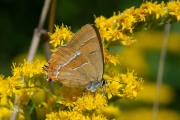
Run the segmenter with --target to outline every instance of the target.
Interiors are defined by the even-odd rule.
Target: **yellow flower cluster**
[[[151,3],[153,2],[146,2],[142,4],[139,8],[131,7],[130,9],[126,9],[123,13],[114,14],[112,17],[108,18],[108,19],[103,16],[98,17],[94,20],[96,25],[99,29],[102,39],[108,42],[108,44],[111,45],[109,42],[116,42],[116,44],[123,45],[130,45],[136,41],[134,38],[134,32],[146,29],[148,29],[153,26],[161,24],[165,24],[168,20],[174,19],[174,21],[179,21],[180,19],[180,2],[178,1],[172,1],[174,2],[169,2],[166,4],[162,1],[159,5],[157,2]]]
[[[107,50],[108,49],[104,49],[104,57],[105,61],[107,64],[111,64],[115,66],[118,64],[120,64],[119,57],[117,54],[109,54]]]
[[[123,17],[120,19],[121,14],[119,12],[116,16],[115,12],[114,15],[108,19],[103,16],[98,17],[95,19],[95,23],[99,30],[101,36],[103,40],[107,41],[108,43],[106,44],[110,44],[110,42],[116,42],[116,45],[121,45],[121,44],[125,45],[129,45],[134,42],[136,41],[132,40],[131,36],[129,36],[125,34],[123,34],[123,30],[124,31],[132,33],[132,29],[131,26],[133,25],[131,24],[136,22],[134,18],[129,15],[127,15],[124,13],[123,12]],[[109,47],[108,45],[107,47]]]
[[[105,96],[101,94],[96,94],[95,96],[91,95],[89,95],[82,97],[78,98],[78,99],[75,103],[75,107],[72,109],[76,111],[81,111],[88,110],[88,111],[97,109],[103,106],[106,106],[107,104],[107,102]]]
[[[1,98],[3,95],[4,97],[8,96],[12,96],[12,94],[16,92],[18,88],[25,86],[24,85],[22,81],[18,78],[14,76],[5,78],[1,75],[0,78],[0,87],[1,85],[0,90],[0,94]]]
[[[12,76],[10,77],[4,78],[4,76],[0,75],[0,99],[0,106],[4,106],[4,107],[9,109],[11,112],[7,112],[10,114],[13,111],[14,107],[15,104],[21,105],[26,104],[29,102],[29,99],[33,94],[35,92],[39,89],[35,81],[40,81],[38,80],[46,77],[44,77],[45,73],[42,69],[42,66],[47,62],[43,62],[39,60],[37,60],[31,63],[30,62],[24,61],[24,63],[18,65],[14,64],[13,63],[12,72]],[[17,101],[14,103],[15,99],[15,97],[19,96]],[[32,82],[33,79],[34,82]],[[39,85],[40,87],[40,84],[38,84]]]
[[[49,42],[52,46],[54,48],[59,47],[57,46],[63,45],[69,41],[73,34],[70,30],[70,27],[69,29],[66,25],[65,27],[63,24],[59,27],[57,24],[55,27],[55,31],[52,35],[52,33],[49,33],[50,38],[50,42]]]
[[[180,4],[179,0],[177,1],[172,1],[167,4],[167,8],[170,15],[172,15],[172,17],[173,17],[179,21],[180,21],[180,6],[179,8]]]
[[[7,108],[3,107],[0,107],[1,115],[0,113],[0,118],[1,120],[5,120],[10,119],[10,116],[9,115],[13,112]]]
[[[88,94],[81,97],[79,97],[74,101],[67,101],[66,98],[63,102],[63,100],[58,101],[58,103],[59,103],[67,107],[68,107],[69,110],[62,110],[62,109],[58,112],[53,112],[49,114],[46,115],[46,119],[48,120],[55,119],[62,120],[60,119],[77,120],[82,119],[89,120],[93,119],[94,120],[98,119],[102,120],[106,120],[106,118],[102,115],[101,114],[99,115],[91,114],[92,111],[96,111],[101,108],[107,106],[107,101],[105,96],[101,94],[97,93],[95,95],[88,93],[86,93]]]
[[[22,62],[21,64],[17,65],[14,63],[12,68],[12,72],[13,76],[15,76],[19,78],[20,78],[24,77],[22,76],[32,78],[34,75],[39,74],[45,74],[45,71],[42,70],[42,66],[47,63],[44,61],[36,60],[33,62],[27,62],[25,59],[23,64]]]
[[[106,118],[101,115],[97,115],[93,114],[92,117],[85,116],[78,112],[74,111],[68,112],[70,111],[59,111],[59,112],[48,114],[46,116],[46,120],[108,120]]]
[[[106,87],[106,90],[108,94],[108,98],[111,98],[113,96],[117,96],[127,99],[135,99],[137,97],[137,93],[141,91],[142,89],[143,91],[143,82],[142,78],[138,78],[134,72],[133,70],[128,70],[126,74],[119,74],[109,75],[111,76],[107,75],[104,75],[104,78],[106,78],[108,82],[108,86],[110,87]]]
[[[134,75],[134,71],[131,71],[131,72],[128,70],[127,74],[122,74],[120,77],[123,83],[125,84],[122,90],[122,94],[121,95],[123,98],[132,99],[136,98],[138,92],[142,90],[143,90],[143,82],[142,78],[138,78],[136,75],[135,73]]]
[[[111,74],[111,78],[109,75],[104,75],[104,78],[107,79],[108,84],[103,88],[99,89],[98,90],[95,94],[88,92],[87,93],[83,95],[79,95],[78,92],[78,90],[70,88],[65,87],[62,92],[67,96],[62,98],[64,99],[59,100],[58,103],[67,107],[70,110],[65,109],[61,109],[65,107],[63,107],[58,111],[60,112],[53,112],[49,114],[46,115],[46,118],[49,119],[63,119],[61,118],[63,115],[63,118],[70,119],[74,117],[74,114],[79,113],[76,116],[80,116],[79,120],[81,118],[88,119],[92,118],[95,112],[96,113],[103,113],[104,110],[107,105],[107,97],[110,99],[111,98],[114,96],[118,96],[122,98],[131,99],[135,99],[137,96],[137,92],[141,91],[143,88],[143,80],[135,75],[133,69],[132,71],[128,70],[126,74],[112,75]],[[101,114],[99,114],[103,119],[107,119]],[[105,87],[105,91],[103,93],[102,91]],[[70,96],[73,96],[72,99],[67,99],[72,97]],[[67,92],[69,89],[69,95]],[[94,113],[92,114],[90,114],[92,111]],[[110,110],[112,108],[111,106]],[[89,114],[85,114],[88,113],[89,113]]]

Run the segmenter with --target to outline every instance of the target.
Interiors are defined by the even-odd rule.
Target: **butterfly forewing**
[[[102,43],[99,32],[95,26],[94,25],[90,25],[88,24],[80,29],[74,37],[69,41],[68,46],[70,46],[76,49],[76,50],[80,50],[89,60],[93,65],[94,69],[95,68],[98,79],[101,79],[102,77],[104,67],[103,65],[104,61],[102,47]],[[94,51],[88,50],[90,46],[94,47]],[[97,80],[97,77],[96,78]]]
[[[102,79],[103,69],[103,57],[101,41],[99,34],[94,27],[94,26],[88,24],[78,31],[69,42],[67,45],[59,47],[53,55],[49,62],[49,66],[46,71],[47,71],[49,79],[58,81],[59,82],[68,87],[84,87],[89,83],[95,81],[99,81]]]

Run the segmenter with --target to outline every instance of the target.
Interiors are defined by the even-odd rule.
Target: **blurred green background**
[[[125,119],[143,119],[149,120],[152,115],[152,111],[153,101],[155,94],[155,83],[157,75],[158,67],[163,36],[163,30],[164,26],[160,26],[144,32],[135,33],[135,36],[138,41],[133,45],[129,47],[123,47],[121,52],[119,54],[121,58],[121,69],[131,68],[135,70],[139,76],[144,78],[145,82],[145,88],[143,92],[139,94],[139,96],[136,101],[122,101],[122,100],[115,104],[122,113],[121,115],[116,116],[117,118],[121,117]],[[17,62],[25,59],[28,52],[32,37],[34,28],[37,27],[42,7],[44,3],[44,0],[20,0],[16,1],[12,0],[0,0],[0,39],[1,43],[0,52],[0,74],[7,76],[11,75],[11,67],[13,61]],[[72,31],[74,32],[82,26],[88,23],[94,23],[94,15],[98,16],[102,15],[108,18],[113,15],[113,12],[122,12],[127,8],[134,6],[139,7],[143,1],[139,0],[89,0],[90,1],[83,0],[57,0],[56,3],[55,24],[60,25],[63,23],[66,25],[71,26]],[[168,49],[165,64],[164,73],[163,86],[161,90],[160,105],[159,120],[164,118],[168,119],[169,116],[171,120],[180,119],[179,113],[180,113],[180,53],[180,23],[176,23],[171,25],[171,31],[167,51]],[[38,54],[43,56],[42,41],[38,49]],[[48,28],[48,22],[49,18],[47,18],[44,26],[44,30]]]

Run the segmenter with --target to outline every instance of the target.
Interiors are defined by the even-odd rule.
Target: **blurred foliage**
[[[160,55],[160,51],[162,46],[163,35],[164,35],[162,31],[152,30],[151,31],[141,32],[135,34],[136,38],[138,41],[127,49],[125,48],[119,53],[121,56],[121,65],[120,70],[124,71],[128,66],[136,70],[137,73],[145,79],[144,89],[139,95],[136,101],[129,101],[123,100],[116,104],[121,104],[121,119],[129,120],[133,120],[140,119],[148,120],[152,119],[152,108],[155,96],[156,84],[155,85],[157,75]],[[167,50],[163,79],[163,84],[161,88],[160,97],[159,99],[160,109],[158,113],[158,120],[164,120],[162,119],[172,120],[176,120],[180,119],[179,113],[180,111],[180,104],[179,100],[180,98],[179,94],[180,88],[180,74],[179,76],[180,70],[179,68],[180,64],[180,47],[179,43],[180,37],[178,31],[170,33],[169,38]]]
[[[136,43],[127,49],[123,49],[120,54],[121,54],[122,58],[122,67],[123,65],[125,70],[127,66],[134,68],[141,76],[146,79],[150,79],[154,81],[156,80],[157,73],[160,55],[160,51],[162,46],[163,32],[158,31],[156,30],[157,31],[140,32],[136,34],[135,35],[138,40]],[[177,73],[180,73],[180,70],[178,66],[180,66],[180,48],[179,44],[180,36],[177,32],[172,32],[174,33],[170,33],[167,50],[167,54],[165,64],[164,82],[165,82],[172,85],[177,89],[179,89],[180,87],[180,80],[179,82],[180,75]],[[133,62],[128,62],[132,59],[133,57]]]

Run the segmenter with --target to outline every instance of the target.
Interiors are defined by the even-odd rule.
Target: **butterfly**
[[[50,81],[56,81],[62,83],[64,86],[78,88],[82,87],[86,87],[86,89],[90,91],[95,92],[97,88],[101,88],[102,86],[106,84],[106,80],[103,78],[104,64],[104,59],[101,38],[98,29],[94,26],[96,25],[87,24],[80,29],[70,40],[67,44],[59,47],[56,50],[52,55],[48,63],[49,64],[48,66],[44,66],[43,68],[47,73],[47,80]]]

